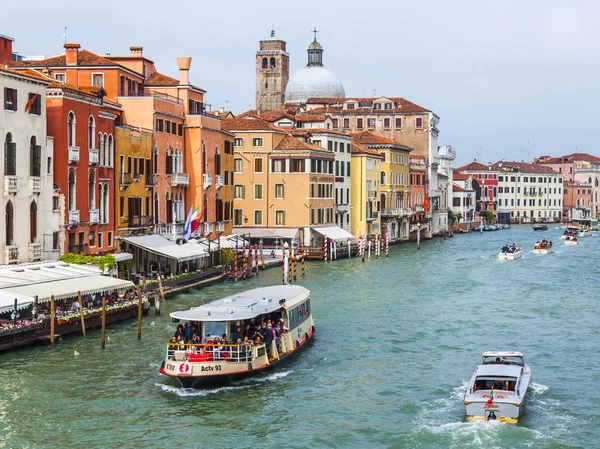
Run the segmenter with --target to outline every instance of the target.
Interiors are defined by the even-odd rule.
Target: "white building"
[[[335,221],[338,226],[348,232],[351,232],[351,210],[350,206],[351,192],[351,137],[343,133],[322,129],[311,129],[310,132],[312,136],[310,139],[312,143],[329,149],[334,152],[335,158],[335,167],[334,171],[335,177],[334,193],[335,203]]]
[[[0,195],[4,214],[3,229],[0,233],[0,246],[3,264],[58,258],[58,212],[59,206],[53,196],[53,139],[47,139],[46,130],[46,87],[50,83],[28,72],[18,72],[0,67],[0,92],[2,104],[0,111],[0,137],[3,141],[4,158],[0,158],[0,172],[4,176],[0,185]]]
[[[583,185],[589,186],[588,189],[591,193],[587,206],[590,210],[594,219],[598,219],[600,208],[600,163],[586,163],[585,165],[579,168],[575,168],[574,173],[574,182]]]
[[[476,193],[473,187],[473,176],[468,174],[453,173],[453,185],[452,190],[453,196],[451,209],[454,214],[460,214],[462,217],[458,223],[459,225],[464,224],[463,228],[470,230],[473,224],[476,220]]]
[[[450,145],[444,146],[436,146],[434,152],[431,153],[430,176],[429,194],[430,198],[431,218],[431,228],[434,235],[448,232],[449,225],[447,212],[452,202],[453,195],[452,190],[453,163],[456,157],[456,152]],[[435,143],[437,143],[437,132],[435,135]]]
[[[491,168],[498,172],[498,212],[510,213],[510,222],[541,222],[558,221],[562,218],[563,204],[563,174],[553,171],[550,167],[522,162],[503,162],[494,163]]]

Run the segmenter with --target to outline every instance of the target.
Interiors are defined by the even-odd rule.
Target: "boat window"
[[[204,337],[212,337],[217,336],[221,337],[222,335],[226,333],[226,322],[204,322]]]
[[[515,391],[516,384],[517,382],[517,378],[511,377],[489,377],[477,377],[475,383],[475,390],[489,390],[493,389],[496,390]]]
[[[502,364],[515,365],[524,366],[524,362],[522,357],[514,356],[484,356],[482,362],[484,364]]]
[[[288,313],[289,317],[289,326],[290,330],[295,328],[302,324],[306,320],[310,314],[310,297],[307,300],[297,306],[292,308]]]

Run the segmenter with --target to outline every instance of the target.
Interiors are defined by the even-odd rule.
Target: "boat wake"
[[[284,371],[273,373],[267,375],[249,378],[240,383],[246,384],[250,384],[260,382],[266,382],[281,379],[286,377],[292,373],[292,369],[287,371]]]
[[[174,394],[181,397],[190,397],[199,396],[201,397],[224,392],[229,391],[250,388],[252,385],[241,385],[222,387],[210,389],[198,389],[180,388],[164,384],[156,383],[155,385],[161,388],[165,392]]]

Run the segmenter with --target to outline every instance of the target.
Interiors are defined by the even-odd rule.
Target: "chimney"
[[[224,107],[220,107],[219,109],[219,113],[223,114],[225,111]]]
[[[136,58],[142,58],[143,56],[143,47],[141,46],[134,46],[130,47],[130,56]]]
[[[192,59],[191,57],[177,57],[178,66],[180,71],[180,85],[190,85],[189,78],[189,71]]]
[[[78,52],[81,47],[80,44],[72,43],[70,44],[66,43],[64,44],[66,59],[66,66],[76,66],[78,63]]]

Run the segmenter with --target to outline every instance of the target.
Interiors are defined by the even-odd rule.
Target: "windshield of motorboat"
[[[478,376],[475,381],[474,386],[474,391],[485,390],[489,390],[493,389],[496,390],[515,391],[515,387],[517,382],[517,378],[513,377],[495,376]]]
[[[515,365],[524,366],[524,361],[522,357],[516,356],[484,356],[481,364],[496,364]]]

